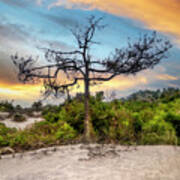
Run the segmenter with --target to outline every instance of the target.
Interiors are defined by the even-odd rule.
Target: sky
[[[116,92],[116,97],[123,97],[139,90],[149,89],[154,90],[169,87],[180,88],[180,0],[138,0],[134,1],[130,0],[70,0],[0,0],[0,100],[14,100],[15,104],[20,104],[26,106],[37,100],[42,98],[42,86],[39,84],[23,84],[17,80],[17,71],[11,60],[11,55],[17,53],[21,56],[27,57],[31,55],[35,57],[39,56],[40,62],[44,61],[43,52],[37,47],[47,47],[67,51],[76,47],[76,42],[71,33],[70,29],[73,29],[77,24],[84,25],[88,17],[92,15],[96,17],[103,17],[103,23],[107,25],[106,29],[96,33],[95,39],[102,44],[93,46],[91,50],[93,58],[98,59],[102,59],[108,56],[116,48],[122,48],[127,46],[128,37],[132,41],[136,40],[140,36],[146,33],[152,33],[155,29],[159,36],[169,40],[173,46],[168,53],[168,58],[163,60],[153,69],[140,72],[135,76],[119,76],[107,82],[100,85],[91,87],[91,92],[94,93],[105,89],[107,97],[112,91]],[[84,87],[80,87],[76,92],[82,92]]]

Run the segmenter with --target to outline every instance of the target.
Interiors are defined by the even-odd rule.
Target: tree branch
[[[90,81],[108,81],[112,79],[113,78],[119,74],[114,73],[116,74],[113,74],[106,78],[97,77],[95,78],[89,78]]]

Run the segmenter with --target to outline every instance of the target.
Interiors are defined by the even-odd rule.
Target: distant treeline
[[[156,90],[141,90],[132,94],[125,98],[120,98],[119,100],[124,101],[128,101],[132,100],[139,101],[144,101],[153,102],[159,100],[166,101],[170,101],[174,99],[175,98],[179,98],[180,96],[180,89],[178,88],[165,88],[161,90],[160,89]],[[42,111],[47,107],[57,107],[49,104],[44,106],[43,107],[43,103],[41,101],[37,101],[32,104],[31,107],[27,108],[23,108],[22,106],[18,105],[15,106],[13,103],[14,101],[1,100],[0,103],[0,112],[17,112],[27,113],[33,111]],[[107,99],[109,98],[104,97],[104,92],[102,91],[96,93],[96,96],[101,96],[101,99]],[[81,93],[77,93],[75,97],[71,99],[81,99],[83,96],[83,94]],[[116,94],[112,93],[113,95],[109,99],[117,100],[118,99],[112,98],[116,96],[114,95]],[[67,101],[66,99],[65,103]],[[62,106],[64,104],[63,102]],[[109,96],[111,96],[110,94]]]

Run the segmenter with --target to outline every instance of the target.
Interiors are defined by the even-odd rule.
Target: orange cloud
[[[0,83],[0,97],[4,99],[8,99],[21,100],[28,101],[30,102],[35,101],[40,98],[40,91],[44,88],[40,85],[42,84],[33,85],[29,84],[23,85],[25,84],[17,84],[13,85]],[[123,76],[119,76],[115,78],[110,81],[104,82],[101,84],[93,86],[91,86],[91,92],[93,93],[99,91],[103,91],[115,89],[120,90],[124,90],[130,88],[132,88],[138,85],[146,84],[148,83],[146,77],[144,77],[141,75],[137,76],[127,76],[129,77]],[[84,92],[84,86],[83,81],[80,81],[79,84],[79,88],[74,87],[72,90],[72,94],[76,94],[78,92]]]
[[[110,81],[105,82],[102,84],[92,87],[92,91],[94,92],[96,91],[113,90],[113,89],[120,90],[124,90],[135,87],[138,85],[143,85],[148,83],[148,79],[147,81],[146,77],[138,76],[117,76],[117,77]]]
[[[65,1],[59,0],[49,6],[49,8],[51,8],[55,6],[64,6],[67,8],[71,8],[76,7],[86,9],[97,9],[116,15],[120,16],[124,16],[142,21],[147,27],[166,33],[171,34],[177,37],[179,42],[180,40],[180,1],[178,0],[110,0],[75,0],[69,0]]]
[[[118,76],[113,79],[110,81],[103,81],[99,84],[93,86],[93,84],[90,88],[91,93],[94,93],[99,91],[103,91],[120,90],[125,90],[136,87],[136,86],[141,85],[145,85],[149,82],[145,76],[141,74],[137,76]],[[79,88],[74,88],[72,89],[72,93],[75,94],[78,92],[84,92],[84,85],[82,81],[80,81],[79,84],[80,85]]]
[[[40,85],[29,85],[19,84],[15,85],[3,84],[1,82],[0,87],[0,96],[2,100],[2,98],[5,99],[14,99],[14,100],[18,99],[25,100],[29,101],[36,100],[36,98],[38,98],[40,94],[40,90],[42,89]]]
[[[165,80],[178,80],[178,77],[173,76],[166,74],[162,74],[155,76],[158,78],[156,79]]]
[[[101,84],[93,86],[91,86],[90,90],[92,94],[98,91],[110,91],[115,90],[122,91],[139,87],[147,87],[147,85],[153,83],[151,82],[160,81],[172,81],[177,80],[180,78],[165,73],[165,69],[163,67],[159,66],[154,71],[150,70],[147,70],[140,73],[135,76],[132,75],[128,76],[118,76],[110,81],[104,82]],[[33,84],[26,84],[28,85],[20,84],[15,84],[13,85],[9,84],[5,84],[1,82],[0,83],[0,98],[3,99],[7,99],[22,100],[30,103],[39,99],[40,99],[40,93],[43,88],[41,84],[31,85]],[[76,87],[72,89],[72,95],[74,95],[78,92],[84,92],[84,85],[82,80],[79,84],[81,86],[77,89]]]

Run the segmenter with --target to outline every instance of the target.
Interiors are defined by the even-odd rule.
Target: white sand
[[[18,129],[23,129],[36,122],[43,121],[44,119],[40,117],[36,118],[37,117],[31,117],[33,118],[28,117],[26,121],[22,122],[16,122],[9,118],[10,119],[0,120],[0,122],[5,124],[7,127],[14,128],[14,127]]]
[[[62,146],[58,147],[57,151],[53,152],[52,148],[29,152],[24,154],[23,157],[18,153],[14,159],[9,155],[4,156],[0,161],[0,180],[180,180],[180,147],[166,146],[138,146],[137,149],[133,147],[128,148],[124,146],[118,146],[106,145],[103,147],[99,145],[69,145],[67,146]]]

